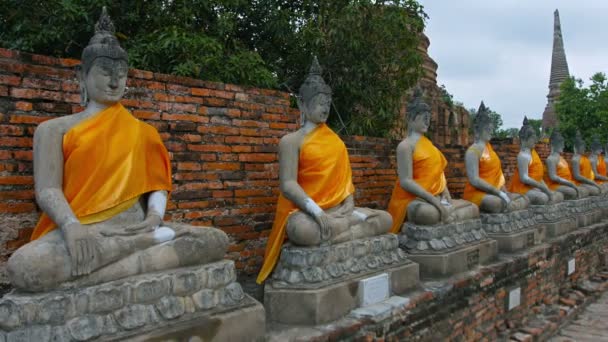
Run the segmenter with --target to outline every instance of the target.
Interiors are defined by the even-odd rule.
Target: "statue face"
[[[536,134],[532,134],[532,135],[523,141],[521,142],[522,146],[527,147],[525,148],[530,148],[534,147],[537,141],[537,137]]]
[[[124,94],[127,78],[128,67],[126,62],[122,60],[115,60],[104,57],[100,57],[96,59],[88,72],[84,77],[84,81],[89,99],[96,102],[107,105],[112,105],[118,102]]]
[[[585,152],[585,147],[586,147],[584,142],[581,142],[577,144],[576,143],[575,148],[577,153],[582,154]]]
[[[559,141],[553,141],[552,144],[554,150],[559,153],[562,153],[564,148],[564,143],[565,142],[557,140]]]
[[[326,123],[330,110],[331,102],[331,95],[322,93],[316,95],[305,104],[305,119],[315,124]]]
[[[416,116],[412,122],[410,124],[412,129],[417,132],[421,133],[425,133],[427,132],[430,125],[431,113],[427,111],[424,112]]]
[[[481,130],[479,133],[479,140],[486,142],[490,141],[492,137],[492,132],[493,134],[494,127],[492,123],[488,123],[488,124],[481,128]]]

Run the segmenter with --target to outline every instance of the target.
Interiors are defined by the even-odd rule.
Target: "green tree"
[[[587,87],[585,87],[582,80],[572,77],[564,81],[561,86],[560,96],[555,108],[559,119],[559,129],[566,140],[567,146],[571,146],[577,129],[581,131],[583,137],[589,145],[594,134],[596,134],[601,137],[605,137],[608,127],[608,80],[604,73],[596,73],[590,78],[591,84]]]
[[[117,35],[129,53],[132,67],[155,71],[237,84],[296,90],[304,78],[313,55],[317,55],[325,71],[324,76],[333,89],[335,110],[339,111],[349,134],[386,135],[398,115],[403,94],[416,82],[421,73],[421,57],[417,49],[426,16],[421,5],[415,0],[338,0],[334,1],[312,0],[142,0],[122,1],[100,0],[5,0],[0,8],[0,46],[24,51],[57,56],[78,58],[91,35],[102,6],[106,6],[118,29]],[[330,123],[339,129],[338,116],[333,114]]]

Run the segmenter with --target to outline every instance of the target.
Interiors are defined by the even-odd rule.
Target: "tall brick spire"
[[[558,10],[555,10],[554,15],[554,24],[553,47],[551,65],[551,71],[549,85],[549,94],[547,95],[548,101],[543,114],[542,124],[543,128],[552,128],[557,126],[557,117],[554,106],[555,102],[559,95],[560,86],[563,81],[569,77],[569,71],[564,48],[559,14]]]

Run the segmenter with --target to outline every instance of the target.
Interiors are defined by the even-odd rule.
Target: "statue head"
[[[520,143],[522,147],[528,148],[532,148],[536,143],[538,138],[535,131],[533,127],[529,125],[529,121],[525,115],[523,122],[523,124],[519,132]]]
[[[411,100],[407,105],[407,124],[408,130],[411,130],[422,133],[427,133],[430,123],[431,115],[431,109],[429,105],[424,101],[422,90],[418,85],[414,90],[413,96]]]
[[[557,152],[559,153],[563,152],[564,146],[564,139],[563,137],[557,128],[554,128],[552,132],[550,138],[550,142],[552,150]]]
[[[574,153],[577,154],[584,154],[586,146],[581,134],[579,130],[577,130],[576,133],[574,141]]]
[[[319,64],[317,57],[315,56],[309,70],[309,74],[299,89],[298,104],[303,117],[302,122],[306,121],[310,121],[317,124],[326,122],[330,111],[332,96],[331,97],[332,92],[330,86],[326,84],[322,76],[321,77],[322,70]]]
[[[592,141],[591,146],[590,144],[591,153],[595,155],[598,155],[602,153],[602,145],[597,135],[594,135]]]
[[[482,101],[475,117],[473,126],[474,130],[475,139],[487,142],[492,138],[492,134],[494,129],[493,123],[489,115],[489,112],[485,105]]]
[[[106,7],[103,7],[101,15],[95,27],[95,33],[83,51],[81,59],[81,65],[78,74],[80,83],[81,97],[81,105],[85,105],[91,100],[107,105],[111,105],[119,101],[123,96],[126,84],[128,68],[128,57],[126,51],[122,49],[117,39],[114,34],[115,30],[114,25],[107,13]]]

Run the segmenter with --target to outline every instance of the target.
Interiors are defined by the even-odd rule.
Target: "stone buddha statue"
[[[141,274],[212,262],[223,259],[228,242],[226,234],[216,228],[206,228],[163,222],[168,192],[172,188],[169,156],[156,129],[132,116],[120,103],[125,90],[128,67],[127,53],[121,47],[114,34],[114,26],[104,9],[95,29],[95,33],[82,53],[82,63],[78,73],[84,111],[50,120],[39,125],[34,134],[34,175],[36,200],[43,213],[31,237],[32,241],[17,250],[8,261],[8,274],[13,285],[21,291],[37,292],[72,286],[90,286]]]
[[[490,144],[494,127],[489,115],[488,111],[482,101],[474,121],[474,143],[467,150],[465,156],[465,163],[467,175],[467,183],[464,190],[463,199],[470,201],[479,206],[481,212],[490,213],[495,213],[508,212],[527,208],[529,204],[529,200],[523,195],[506,192],[505,181],[500,160]]]
[[[387,209],[393,218],[393,225],[390,232],[398,233],[406,219],[414,224],[425,225],[433,225],[441,223],[447,223],[471,219],[479,217],[479,210],[477,206],[470,202],[463,200],[453,200],[450,195],[444,171],[447,165],[447,160],[443,155],[424,134],[427,132],[430,124],[431,114],[429,105],[424,102],[422,91],[418,86],[414,92],[414,97],[407,107],[407,123],[408,131],[407,136],[397,147],[396,153],[398,177]]]
[[[279,145],[279,169],[280,193],[274,222],[266,248],[264,263],[257,279],[257,283],[262,283],[272,272],[279,258],[285,235],[294,246],[315,246],[338,243],[387,233],[392,223],[391,215],[384,211],[355,207],[353,198],[354,188],[350,163],[347,149],[340,137],[327,126],[326,121],[328,117],[332,98],[331,89],[323,80],[319,64],[315,56],[308,75],[299,90],[298,105],[302,115],[302,125],[298,130],[281,138]]]
[[[558,130],[554,129],[550,137],[551,152],[545,162],[546,166],[544,180],[548,187],[552,190],[562,193],[565,199],[570,200],[586,197],[589,193],[586,189],[578,187],[574,182],[568,163],[561,155],[564,148],[564,139]]]
[[[604,189],[603,192],[608,191],[608,179],[606,171],[606,165],[604,159],[602,155],[602,145],[599,140],[600,139],[595,135],[591,144],[591,153],[589,158],[594,176],[594,181],[601,186],[600,187]]]
[[[594,182],[595,176],[589,158],[584,154],[586,146],[579,130],[576,133],[574,144],[574,153],[571,162],[571,170],[574,182],[580,187],[585,188],[588,192],[590,196],[598,196],[602,191],[601,187]]]
[[[517,168],[513,176],[509,189],[510,192],[524,195],[530,200],[530,204],[535,205],[544,205],[550,203],[557,203],[563,201],[563,196],[560,192],[555,193],[547,186],[543,180],[544,173],[544,166],[539,156],[534,147],[538,139],[535,130],[528,123],[527,117],[524,117],[523,125],[519,132],[520,144],[520,151],[517,157]]]

